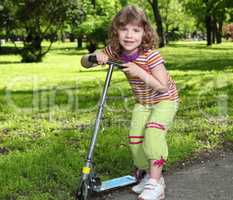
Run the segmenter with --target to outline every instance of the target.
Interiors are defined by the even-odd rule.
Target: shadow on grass
[[[80,71],[77,73],[87,73],[98,72],[102,72],[107,74],[108,69],[108,65],[104,65],[104,67],[99,68],[101,67],[94,68],[96,67],[90,68],[89,69],[87,68],[82,67]],[[114,66],[114,69],[113,74],[114,76],[114,72],[117,71],[121,71],[123,74],[123,71],[117,67]]]
[[[86,47],[78,48],[75,46],[69,46],[65,47],[67,46],[61,46],[63,47],[59,46],[61,47],[56,46],[52,46],[51,50],[53,51],[54,50],[59,50],[64,51],[66,49],[72,50],[87,51],[87,48]]]
[[[207,71],[222,71],[229,68],[233,70],[233,58],[229,58],[229,59],[224,58],[208,59],[210,60],[202,59],[200,56],[200,59],[194,60],[190,62],[185,62],[185,61],[179,66],[176,65],[178,62],[180,65],[181,61],[179,61],[176,63],[174,59],[174,62],[167,62],[166,65],[168,69],[173,70],[181,70],[186,71],[190,70]]]
[[[207,45],[202,43],[201,44],[195,43],[192,44],[192,43],[185,44],[184,42],[184,44],[180,43],[170,43],[166,46],[168,47],[177,48],[184,48],[199,49],[208,49]]]
[[[88,50],[84,48],[80,49],[79,49],[75,47],[52,47],[54,48],[50,49],[50,51],[56,53],[54,54],[63,55],[83,55],[88,53]]]
[[[177,70],[185,70],[183,71],[192,70],[209,71],[213,70],[220,71],[231,68],[233,69],[233,57],[229,55],[229,50],[233,50],[233,45],[225,46],[219,46],[215,45],[211,46],[210,47],[203,43],[172,43],[167,46],[174,48],[174,54],[175,58],[171,57],[169,60],[166,64],[166,65],[168,69]],[[188,49],[195,50],[204,50],[199,52],[197,51],[190,51],[191,54],[186,54],[185,50],[190,50]],[[176,51],[176,47],[178,52],[179,51],[183,48],[183,52],[177,54]],[[227,53],[227,55],[226,56],[223,54]],[[173,56],[173,54],[170,55]],[[217,51],[219,52],[214,52]],[[190,60],[189,58],[190,55]]]
[[[5,110],[3,105],[8,105],[20,109],[25,109],[36,110],[39,112],[47,112],[51,109],[58,107],[63,108],[61,107],[67,108],[71,111],[76,111],[82,109],[87,110],[97,108],[100,99],[104,84],[104,82],[100,82],[102,83],[97,88],[97,85],[92,83],[84,85],[77,87],[62,87],[64,88],[55,87],[50,89],[32,90],[20,90],[16,91],[0,90],[0,110]],[[122,93],[118,91],[114,86],[111,91],[108,91],[108,97],[110,101],[120,100],[122,99],[118,98],[121,94],[122,98],[128,97],[129,93],[128,89],[122,89]],[[120,82],[121,81],[114,81],[113,84]]]
[[[87,53],[88,52],[80,52],[80,50],[75,50],[77,51],[73,50],[64,51],[64,50],[63,48],[63,52],[56,52],[57,55],[65,55],[70,56],[68,55],[72,56],[76,55],[79,56],[77,55],[81,56]]]
[[[168,44],[167,47],[180,48],[196,49],[197,50],[223,50],[223,51],[232,50],[233,48],[233,47],[230,46],[226,47],[219,47],[215,45],[213,46],[207,46],[206,44],[202,43],[201,44],[195,43],[179,44],[181,43],[170,43],[172,44]]]
[[[8,55],[15,54],[19,53],[19,49],[18,49],[14,47],[1,47],[0,50],[0,55]]]
[[[5,65],[10,64],[21,64],[23,62],[17,61],[0,61],[0,65],[4,65],[5,63]]]

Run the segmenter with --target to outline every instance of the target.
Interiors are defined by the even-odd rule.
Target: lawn
[[[85,159],[98,106],[98,102],[104,82],[106,73],[106,67],[98,67],[91,69],[85,69],[80,66],[80,58],[87,50],[75,50],[75,43],[56,43],[45,58],[43,63],[33,64],[21,64],[19,55],[0,55],[0,176],[0,199],[9,200],[15,199],[20,200],[73,200],[73,193],[76,188],[81,169]],[[169,158],[165,170],[178,161],[186,159],[203,150],[212,150],[221,146],[225,140],[233,142],[233,47],[233,43],[229,42],[207,48],[204,42],[175,42],[160,50],[166,61],[166,66],[176,83],[179,90],[181,100],[179,109],[174,125],[167,135],[169,146]],[[131,116],[131,112],[134,102],[130,88],[122,72],[116,69],[113,75],[100,133],[96,147],[94,158],[97,173],[104,179],[115,177],[131,173],[133,166],[128,146],[127,135]]]

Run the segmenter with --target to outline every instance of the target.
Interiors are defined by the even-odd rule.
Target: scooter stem
[[[100,123],[101,121],[104,108],[105,100],[106,102],[107,93],[108,87],[109,89],[111,79],[114,66],[114,64],[110,64],[109,67],[108,71],[106,76],[105,83],[102,93],[101,99],[100,99],[98,112],[96,117],[95,126],[93,132],[91,143],[89,147],[88,155],[87,157],[87,161],[85,165],[85,167],[90,168],[92,164],[92,160],[95,146],[97,139],[98,132],[100,127]]]

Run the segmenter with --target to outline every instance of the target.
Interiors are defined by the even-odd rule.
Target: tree
[[[7,14],[8,13],[3,12],[4,8],[2,4],[0,4],[0,49],[1,51],[2,42],[1,38],[2,40],[3,30],[4,32],[3,27],[5,23],[5,19],[4,19]]]
[[[89,52],[94,52],[97,48],[99,43],[106,43],[106,41],[108,34],[108,27],[112,19],[116,12],[120,7],[120,2],[116,1],[108,0],[96,0],[95,3],[95,7],[91,4],[87,2],[84,0],[83,3],[86,6],[84,18],[81,24],[78,26],[77,31],[77,36],[81,36],[86,38],[88,43],[88,48]]]
[[[190,33],[194,31],[194,19],[189,13],[185,12],[183,5],[178,1],[180,0],[161,0],[163,1],[159,1],[159,5],[161,13],[161,15],[163,23],[165,38],[167,44],[170,40],[177,40],[181,38],[182,37],[187,37],[191,34]]]
[[[0,4],[0,28],[1,36],[4,37],[6,35],[10,36],[10,30],[12,30],[14,26],[14,17],[13,15],[14,11],[13,6],[13,2],[6,0],[2,0],[2,2]]]
[[[23,41],[23,49],[19,52],[22,57],[22,62],[38,62],[42,61],[42,57],[48,52],[52,44],[56,39],[58,31],[62,29],[66,21],[71,20],[77,13],[77,0],[4,0],[4,8],[9,10],[10,15],[13,19],[8,23],[8,27],[11,27],[9,31],[13,34],[17,32],[17,35],[22,35]],[[47,49],[44,50],[42,47],[42,42],[44,39],[48,39],[50,43]]]
[[[205,24],[207,37],[207,45],[211,45],[213,42],[217,41],[217,43],[221,43],[222,34],[222,30],[223,24],[226,19],[227,14],[230,6],[231,8],[232,6],[232,0],[185,0],[183,2],[187,10],[192,13],[195,18],[196,18],[197,22]]]
[[[186,37],[190,35],[194,31],[195,27],[195,19],[184,7],[182,1],[178,0],[158,0],[158,6],[162,23],[163,34],[164,42],[167,43],[171,40],[176,40],[181,38],[182,37]],[[154,25],[158,27],[158,23],[156,23],[156,18],[153,11],[151,4],[152,0],[148,1],[140,0],[128,0],[129,3],[136,4],[144,10],[152,23],[153,27]]]
[[[148,0],[148,1],[152,8],[156,23],[157,27],[157,31],[159,38],[159,47],[163,47],[165,46],[164,37],[163,27],[162,20],[160,13],[159,7],[158,4],[158,0]]]

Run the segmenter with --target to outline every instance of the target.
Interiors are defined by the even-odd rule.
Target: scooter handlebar
[[[96,55],[91,55],[88,57],[88,61],[94,63],[98,63]]]
[[[125,67],[121,65],[123,63],[118,63],[110,60],[106,62],[108,63],[107,64],[116,66],[117,67],[120,69],[123,69]],[[88,57],[88,61],[94,63],[98,63],[96,55],[91,55]]]

